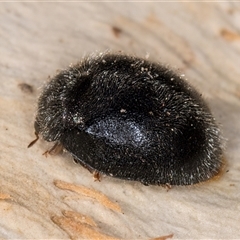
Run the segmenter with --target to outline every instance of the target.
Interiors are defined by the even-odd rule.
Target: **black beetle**
[[[60,72],[47,83],[39,99],[35,125],[37,138],[31,145],[37,140],[39,133],[47,142],[55,141],[71,153],[75,160],[90,170],[123,179],[139,181],[146,185],[151,184],[189,185],[208,180],[219,172],[222,166],[222,148],[220,131],[209,109],[199,93],[176,73],[164,66],[136,57],[120,54],[105,53],[85,58],[79,63]]]

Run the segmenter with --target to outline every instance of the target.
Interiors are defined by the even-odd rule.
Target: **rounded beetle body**
[[[45,87],[39,99],[35,127],[36,133],[41,135],[45,141],[58,141],[80,163],[90,169],[115,177],[130,180],[135,180],[147,185],[153,184],[189,185],[208,180],[218,173],[222,165],[222,152],[220,132],[210,111],[199,93],[177,74],[163,66],[140,58],[123,55],[119,55],[107,53],[85,59],[80,63],[58,73]]]

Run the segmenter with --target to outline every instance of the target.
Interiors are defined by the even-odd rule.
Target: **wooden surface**
[[[97,2],[87,3],[18,3],[0,3],[0,117],[0,238],[32,238],[37,239],[96,238],[148,239],[173,234],[173,239],[240,239],[240,80],[240,4],[228,2],[216,3],[158,3],[154,2],[124,3]],[[62,69],[79,60],[86,54],[107,49],[129,53],[167,64],[185,74],[186,78],[203,93],[223,131],[226,142],[225,156],[227,165],[220,179],[191,187],[174,187],[170,191],[158,186],[145,186],[135,182],[128,182],[104,176],[101,182],[93,181],[92,175],[85,169],[74,163],[68,154],[46,157],[41,154],[52,145],[41,141],[28,150],[27,144],[34,139],[33,125],[37,99],[41,87],[47,80],[49,75],[53,76],[58,69]],[[117,205],[116,209],[112,209],[110,204]]]

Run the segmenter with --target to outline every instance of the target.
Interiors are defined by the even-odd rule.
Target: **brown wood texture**
[[[240,4],[225,1],[212,3],[174,2],[163,3],[151,2],[132,2],[128,3],[112,2],[25,2],[0,3],[0,175],[0,238],[15,239],[60,239],[67,238],[102,239],[106,238],[117,239],[147,239],[168,236],[174,239],[240,239],[239,225],[240,221],[240,26]],[[69,64],[78,62],[84,55],[94,52],[107,50],[121,51],[167,64],[178,70],[203,94],[222,129],[226,142],[225,156],[226,168],[220,178],[191,187],[175,187],[168,191],[160,186],[144,186],[138,183],[103,177],[100,182],[93,180],[93,176],[84,168],[74,163],[71,157],[66,153],[59,155],[46,157],[41,154],[53,145],[40,140],[31,148],[27,150],[27,145],[35,138],[33,125],[37,99],[43,84],[60,69],[66,68]],[[88,192],[96,191],[95,195],[88,196],[72,190],[60,189],[54,184],[57,180],[73,186],[67,189],[82,189],[89,188]],[[115,211],[102,203],[103,198],[121,208],[121,212]]]

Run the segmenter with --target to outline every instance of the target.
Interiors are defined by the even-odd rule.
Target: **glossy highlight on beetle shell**
[[[222,166],[222,148],[220,132],[209,109],[199,93],[176,73],[162,65],[151,62],[141,58],[120,54],[105,53],[87,57],[80,62],[59,73],[46,84],[39,99],[35,127],[36,135],[40,134],[46,141],[55,141],[63,145],[66,150],[70,152],[76,161],[91,170],[122,179],[139,181],[146,185],[153,184],[189,185],[208,180],[219,172]]]

